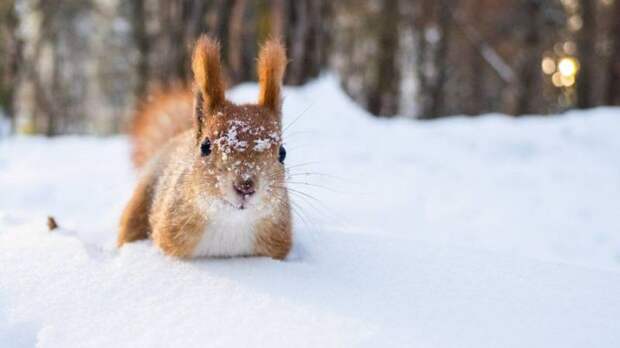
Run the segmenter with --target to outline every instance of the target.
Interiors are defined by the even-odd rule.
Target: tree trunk
[[[216,7],[214,11],[216,14],[216,22],[214,32],[216,38],[220,40],[222,57],[228,57],[228,40],[227,40],[229,33],[229,28],[231,13],[236,1],[234,0],[219,0]]]
[[[147,84],[150,79],[149,72],[149,63],[150,39],[147,32],[146,25],[147,15],[146,17],[144,0],[134,0],[130,2],[131,6],[131,18],[133,39],[137,50],[138,58],[136,66],[137,81],[134,92],[135,97],[139,99],[147,92]]]
[[[479,50],[476,46],[470,45],[470,49],[469,56],[470,60],[469,91],[468,100],[469,98],[467,113],[469,115],[478,115],[483,112],[484,98],[483,92],[484,82],[484,76],[483,61],[480,55]]]
[[[270,24],[271,22],[270,31],[270,36],[284,40],[285,36],[285,15],[287,6],[285,4],[285,0],[271,0],[270,3],[271,7],[270,10]]]
[[[416,58],[415,61],[415,75],[417,79],[418,86],[417,91],[417,100],[420,105],[418,114],[421,119],[425,115],[430,114],[430,104],[429,87],[427,79],[426,66],[427,47],[428,47],[427,41],[425,37],[424,27],[421,27],[417,34],[417,39],[414,44]]]
[[[287,1],[285,6],[279,6],[279,0],[275,0],[275,5],[276,9],[281,8],[284,12],[284,19],[282,22],[284,39],[287,46],[290,62],[288,66],[288,72],[285,78],[285,83],[293,85],[300,85],[312,78],[318,76],[321,67],[324,63],[325,33],[325,26],[324,16],[328,5],[322,0],[291,0]],[[277,29],[271,33],[278,34]]]
[[[416,94],[414,97],[417,103],[417,118],[423,118],[430,113],[430,105],[429,84],[427,70],[427,62],[429,47],[430,47],[426,38],[426,22],[428,19],[429,5],[429,1],[421,1],[413,4],[409,9],[414,52],[415,57],[413,66],[415,78],[417,82]]]
[[[593,105],[591,92],[592,88],[592,72],[595,55],[596,30],[595,29],[595,3],[591,0],[580,0],[581,16],[583,25],[577,37],[578,56],[580,63],[580,69],[576,78],[577,98],[577,107],[582,109],[592,107]]]
[[[534,94],[538,83],[540,79],[540,60],[542,56],[541,47],[541,36],[540,32],[543,28],[540,28],[541,20],[541,4],[536,0],[528,0],[525,4],[525,10],[529,23],[525,33],[524,52],[524,56],[517,69],[519,81],[516,89],[517,93],[515,115],[521,115],[536,112],[533,106]]]
[[[436,61],[437,74],[431,88],[430,97],[431,106],[430,104],[429,114],[422,118],[436,118],[440,116],[445,103],[445,84],[447,79],[449,66],[449,46],[451,38],[452,20],[450,4],[445,1],[440,1],[437,3],[439,14],[438,24],[441,35],[438,44],[435,61]]]
[[[309,27],[308,11],[309,3],[307,0],[289,1],[290,12],[289,21],[289,28],[291,35],[288,44],[289,57],[290,61],[288,68],[287,78],[287,82],[293,84],[300,84],[300,81],[303,81],[304,73],[304,67],[305,63],[304,58],[306,54],[306,44]]]
[[[242,81],[244,68],[243,65],[243,56],[244,44],[243,37],[245,20],[244,19],[246,8],[246,0],[235,0],[231,13],[228,26],[229,30],[228,35],[228,52],[227,56],[228,60],[228,76],[233,84]]]
[[[398,69],[398,57],[397,55],[399,46],[398,35],[398,22],[399,13],[397,0],[384,0],[379,22],[378,27],[377,47],[375,67],[375,81],[369,92],[368,103],[368,110],[372,113],[379,116],[391,116],[398,113],[400,84],[400,75]]]
[[[22,44],[17,34],[18,24],[18,18],[15,12],[15,2],[11,0],[0,5],[0,44],[0,51],[4,60],[3,62],[0,58],[0,106],[3,107],[9,119],[11,127],[11,134],[15,131],[16,122],[15,121],[15,106],[14,102],[16,87],[19,77],[19,70],[21,58]]]
[[[466,41],[469,48],[467,52],[469,63],[469,68],[467,74],[469,81],[469,87],[464,101],[466,105],[465,113],[469,115],[477,115],[481,114],[484,108],[484,97],[483,93],[484,81],[484,61],[483,59],[484,41],[480,36],[477,43],[469,38],[465,32],[468,29],[464,27],[462,40]],[[470,6],[467,11],[467,20],[461,21],[465,23],[457,23],[463,26],[469,25],[469,22],[477,17],[481,10],[481,5],[480,0],[470,1]]]
[[[606,104],[611,105],[620,105],[620,0],[616,0],[614,4],[613,11],[612,20],[614,24],[611,30],[612,30],[610,37],[612,38],[612,50],[609,62],[608,72],[609,70],[609,79],[606,92]]]

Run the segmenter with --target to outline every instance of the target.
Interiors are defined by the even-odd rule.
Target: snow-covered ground
[[[496,115],[472,119],[457,117],[434,122],[373,119],[342,95],[334,78],[328,77],[302,88],[286,90],[285,108],[286,140],[290,167],[297,208],[295,250],[285,263],[262,258],[179,261],[161,255],[149,242],[138,242],[119,251],[113,247],[119,215],[136,179],[129,162],[126,138],[63,137],[54,140],[18,137],[0,142],[0,347],[177,347],[257,346],[504,347],[620,347],[620,109],[599,109],[556,117],[512,119]],[[252,101],[257,93],[255,85],[242,85],[229,93],[237,101]],[[54,215],[63,228],[55,233],[46,232],[46,215]]]

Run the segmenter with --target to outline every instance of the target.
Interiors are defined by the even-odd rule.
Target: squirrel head
[[[225,88],[220,59],[220,50],[218,42],[204,35],[196,43],[192,58],[192,65],[195,87],[194,111],[195,149],[195,168],[204,184],[201,190],[237,209],[257,208],[276,205],[286,193],[284,161],[287,152],[282,145],[281,104],[282,81],[287,59],[284,48],[278,40],[268,40],[261,48],[258,61],[259,95],[257,104],[237,105],[225,99]]]

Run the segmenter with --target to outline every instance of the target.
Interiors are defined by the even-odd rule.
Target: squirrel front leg
[[[292,246],[292,227],[290,213],[288,206],[281,212],[279,217],[275,219],[266,219],[257,225],[257,230],[256,251],[258,256],[268,256],[277,260],[284,260],[289,253]]]
[[[144,239],[147,239],[150,233],[149,215],[152,202],[152,183],[149,177],[145,177],[139,182],[122,214],[119,233],[116,246],[120,247],[126,243]]]
[[[205,225],[205,219],[200,213],[196,211],[192,205],[187,203],[189,200],[182,197],[172,197],[173,193],[169,192],[167,196],[158,201],[151,212],[150,220],[152,227],[152,233],[151,237],[156,245],[167,255],[182,258],[189,258],[193,256],[194,249],[202,237]]]

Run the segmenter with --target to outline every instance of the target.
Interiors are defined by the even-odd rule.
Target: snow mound
[[[459,117],[428,123],[402,119],[388,121],[371,118],[342,94],[331,76],[304,87],[285,90],[285,139],[296,211],[296,244],[292,255],[285,263],[264,258],[206,259],[187,262],[165,257],[147,241],[131,244],[119,251],[114,248],[118,218],[135,180],[129,162],[126,138],[65,137],[54,139],[16,137],[0,142],[0,347],[172,347],[268,346],[325,347],[359,346],[414,347],[524,347],[572,346],[615,347],[620,346],[620,221],[617,217],[620,204],[620,146],[618,109],[598,109],[554,117],[513,119],[491,114],[475,120]],[[248,83],[229,92],[236,101],[253,101],[257,94],[257,87]],[[45,226],[46,215],[54,215],[62,228],[49,233]]]

